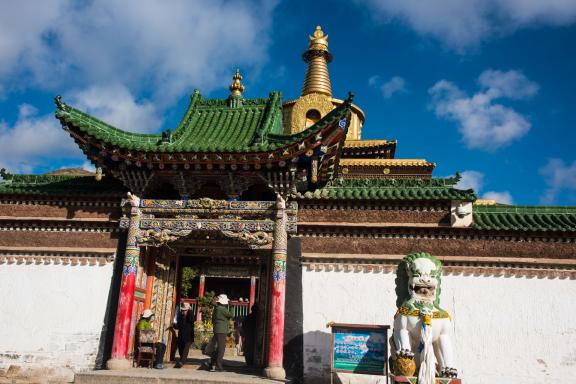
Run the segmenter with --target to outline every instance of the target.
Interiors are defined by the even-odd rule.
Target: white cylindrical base
[[[126,359],[110,359],[109,361],[108,359],[106,366],[108,370],[127,370],[131,368],[132,367],[132,363],[130,360]]]
[[[265,377],[266,377],[273,380],[282,380],[282,381],[286,379],[286,375],[285,371],[283,367],[268,367],[264,369],[264,373]]]

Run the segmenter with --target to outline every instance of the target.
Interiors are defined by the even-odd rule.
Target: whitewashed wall
[[[455,345],[457,352],[459,373],[465,384],[486,384],[490,383],[527,384],[549,382],[576,382],[576,280],[547,279],[516,277],[443,276],[441,306],[449,311],[454,317]],[[326,328],[326,322],[373,324],[392,324],[395,311],[395,274],[383,273],[307,271],[304,266],[303,275],[304,350],[304,369],[307,382],[315,382],[320,377],[329,380],[330,352],[330,329]],[[355,382],[352,378],[359,375],[346,375],[344,382]],[[376,384],[378,378],[371,376],[371,382]]]
[[[0,264],[0,369],[6,370],[12,365],[26,371],[42,372],[71,379],[74,372],[93,368],[98,348],[108,297],[113,268],[113,262],[103,266],[14,264]]]

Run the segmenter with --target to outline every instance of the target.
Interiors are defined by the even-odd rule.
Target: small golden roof
[[[313,36],[309,36],[310,41],[309,46],[309,50],[313,50],[328,51],[328,35],[324,35],[323,30],[322,32],[321,26],[317,26],[315,31],[313,34]]]
[[[239,69],[237,69],[234,76],[233,77],[233,82],[229,87],[232,96],[241,96],[245,89],[245,86],[240,82],[243,78],[241,74],[240,73]]]
[[[497,203],[497,201],[492,199],[477,199],[474,203],[474,205],[478,205],[487,206],[496,205]]]

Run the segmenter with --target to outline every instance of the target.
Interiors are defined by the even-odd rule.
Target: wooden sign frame
[[[331,383],[333,380],[334,373],[366,374],[375,375],[382,375],[386,377],[386,382],[387,384],[389,379],[388,354],[388,331],[391,327],[387,325],[351,324],[335,323],[329,323],[328,326],[332,327],[331,348]],[[336,332],[336,330],[367,331],[377,333],[382,333],[384,336],[384,365],[382,371],[369,371],[356,372],[348,370],[338,369],[334,368],[335,361],[335,335],[345,332]]]

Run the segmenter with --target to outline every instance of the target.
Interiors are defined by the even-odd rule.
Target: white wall
[[[460,376],[466,384],[502,383],[513,384],[526,384],[548,382],[576,382],[576,280],[515,277],[459,276],[447,275],[442,278],[441,306],[454,316],[455,345]],[[317,377],[329,378],[330,356],[330,329],[326,328],[326,322],[374,324],[392,324],[395,311],[395,273],[384,273],[308,271],[304,266],[303,274],[304,352],[304,372],[310,383]]]
[[[108,297],[113,268],[113,262],[103,266],[14,264],[0,264],[0,369],[7,369],[10,365],[19,366],[23,370],[37,370],[49,367],[51,373],[70,378],[73,372],[93,368],[99,343]]]

